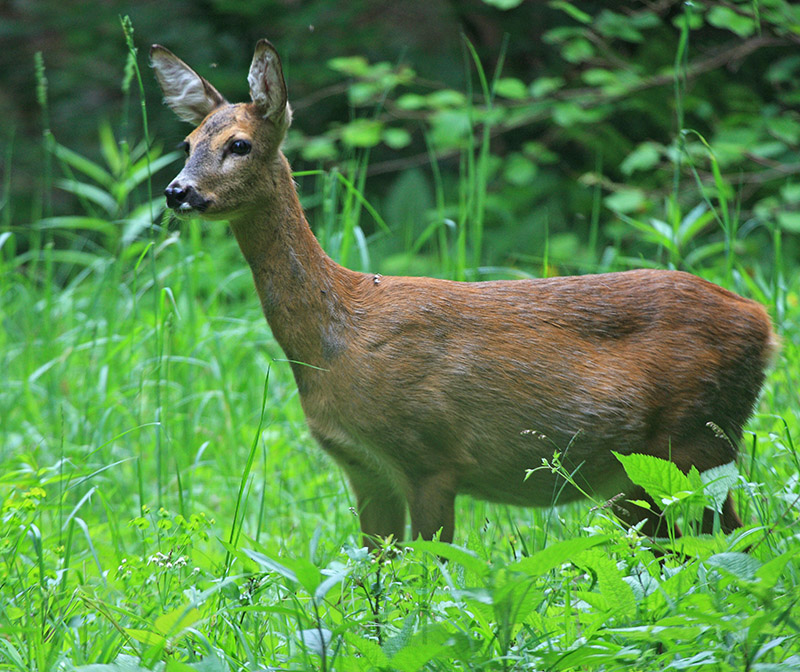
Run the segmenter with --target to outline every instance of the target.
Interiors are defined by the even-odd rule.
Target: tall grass
[[[0,233],[0,419],[0,668],[14,670],[239,670],[248,669],[391,670],[634,669],[793,670],[800,664],[798,599],[800,568],[794,553],[800,484],[798,480],[798,277],[763,283],[741,276],[742,288],[777,306],[776,287],[780,283],[784,348],[747,435],[734,489],[747,527],[731,537],[686,535],[664,558],[656,559],[649,542],[621,524],[604,501],[557,509],[523,510],[460,498],[456,546],[422,541],[371,556],[360,547],[353,499],[341,474],[313,443],[304,423],[290,370],[263,321],[248,272],[224,226],[189,222],[175,229],[153,209],[147,233],[111,236],[140,207],[150,210],[160,188],[147,171],[145,196],[127,193],[129,213],[92,210],[95,230],[60,228],[42,205],[39,220]],[[437,209],[444,216],[457,211],[455,255],[447,224],[425,231],[440,240],[441,265],[429,269],[434,274],[468,278],[482,260],[481,202],[488,140],[486,135],[466,150],[460,196],[437,189]],[[364,162],[347,174],[318,172],[315,213],[324,245],[349,263],[372,252],[358,225],[363,212],[383,222],[364,196]],[[55,170],[71,167],[73,187],[92,168],[56,148],[57,131],[45,150]],[[736,217],[711,198],[702,212],[668,219],[686,236],[694,232],[692,217]],[[728,285],[744,262],[731,244],[717,280]],[[689,492],[674,492],[676,515],[688,520]],[[133,149],[119,154],[127,175],[136,161]],[[154,168],[159,155],[151,150],[137,159]],[[491,100],[491,85],[481,74],[482,93]],[[100,232],[107,244],[85,242]],[[382,260],[373,256],[368,264],[380,271]],[[413,255],[419,240],[411,240],[406,254]],[[127,26],[133,64],[137,57]]]

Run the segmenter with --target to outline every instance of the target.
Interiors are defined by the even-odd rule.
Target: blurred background
[[[296,171],[335,169],[360,189],[392,233],[362,212],[356,223],[363,254],[348,251],[341,260],[355,267],[380,264],[381,272],[446,274],[462,278],[519,272],[570,273],[649,263],[695,269],[724,264],[731,251],[772,266],[776,236],[780,236],[784,259],[796,259],[800,219],[800,22],[797,5],[781,0],[758,2],[521,2],[517,0],[348,0],[204,0],[120,1],[0,1],[0,102],[3,200],[0,223],[17,228],[16,252],[25,249],[24,227],[39,219],[88,209],[108,220],[129,223],[117,231],[129,242],[149,223],[130,224],[131,213],[146,200],[143,178],[131,185],[123,160],[115,162],[113,145],[145,150],[138,82],[126,78],[127,46],[119,18],[129,15],[146,99],[152,159],[171,153],[188,129],[164,107],[146,60],[150,43],[165,44],[215,84],[232,101],[247,100],[246,75],[255,42],[266,35],[280,51],[296,119],[285,149]],[[304,202],[316,231],[331,225],[322,214],[324,182],[318,174],[301,179]],[[462,251],[469,263],[441,265],[442,257],[457,254],[459,226],[478,223],[479,241],[469,237]],[[179,166],[178,157],[163,160],[152,183],[156,198]],[[71,152],[88,160],[127,186],[104,184]],[[90,240],[112,249],[122,241],[114,234],[83,231]],[[52,229],[56,246],[75,245],[75,229],[65,238]]]

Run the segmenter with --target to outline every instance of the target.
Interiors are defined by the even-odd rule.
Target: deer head
[[[248,213],[257,204],[259,208],[275,194],[267,176],[271,166],[280,163],[280,148],[291,121],[291,109],[287,102],[287,93],[279,56],[270,42],[264,39],[257,43],[248,78],[252,103],[231,104],[204,78],[166,48],[156,44],[151,48],[150,59],[167,104],[182,120],[198,126],[183,142],[187,157],[184,168],[165,190],[168,206],[181,216],[199,215],[207,219],[233,219]]]

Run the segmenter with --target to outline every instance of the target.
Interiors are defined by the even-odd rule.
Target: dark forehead
[[[252,127],[255,120],[251,104],[236,104],[222,106],[211,112],[195,130],[188,136],[198,141],[202,138],[213,138],[222,133],[227,135],[237,131],[248,133],[252,132]]]

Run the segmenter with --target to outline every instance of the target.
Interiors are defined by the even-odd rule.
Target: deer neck
[[[290,361],[302,392],[302,381],[314,367],[325,368],[345,348],[347,331],[351,328],[352,311],[346,300],[358,274],[336,264],[324,251],[311,231],[300,204],[287,160],[280,152],[266,177],[271,183],[271,194],[260,201],[258,209],[230,221],[230,225],[242,252],[251,269],[264,314],[277,341]]]

